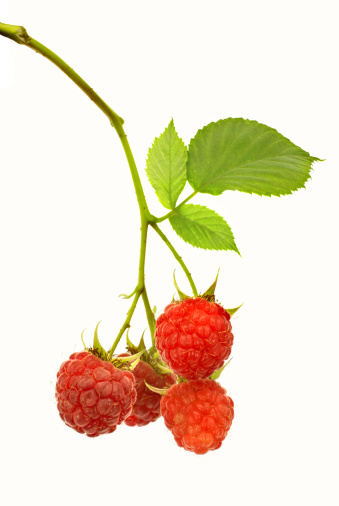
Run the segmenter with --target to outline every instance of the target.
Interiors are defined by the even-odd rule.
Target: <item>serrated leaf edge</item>
[[[226,191],[238,191],[242,193],[246,193],[252,195],[271,197],[273,196],[278,197],[289,195],[291,195],[301,189],[306,188],[305,184],[311,179],[311,174],[310,174],[313,169],[312,164],[315,162],[321,162],[326,160],[311,156],[310,153],[304,150],[295,144],[287,137],[282,134],[276,129],[267,125],[256,120],[252,120],[239,117],[236,118],[230,117],[228,118],[221,119],[215,122],[212,121],[203,127],[197,130],[196,134],[191,139],[188,146],[187,168],[189,164],[190,149],[193,142],[203,134],[203,131],[212,125],[217,125],[226,121],[227,120],[241,120],[251,124],[256,123],[257,125],[261,125],[278,134],[286,140],[292,145],[300,149],[303,153],[309,157],[309,173],[307,177],[302,185],[296,189],[289,191],[285,193],[262,193],[257,191],[253,192],[240,190],[226,189],[219,193],[215,193],[203,192],[200,190],[204,187],[197,189],[193,187],[189,180],[187,181],[193,189],[199,193],[208,193],[214,196],[218,196],[222,194]],[[263,159],[259,159],[255,161],[257,162]],[[245,164],[241,166],[245,166]]]
[[[185,149],[186,155],[186,168],[187,166],[187,157],[188,149],[185,143],[181,137],[179,135],[175,127],[173,117],[172,117],[169,123],[162,133],[158,136],[160,137],[155,137],[153,142],[149,149],[148,150],[146,160],[146,169],[145,169],[147,177],[148,180],[154,190],[155,191],[159,201],[166,209],[172,210],[176,207],[176,202],[173,203],[173,206],[169,205],[165,205],[160,199],[158,195],[156,186],[152,183],[149,176],[148,165],[149,156],[156,143],[159,141],[166,132],[168,128],[172,125],[175,133],[176,133],[177,137],[182,143]],[[184,186],[186,185],[187,181],[187,176],[186,178],[185,184]],[[180,193],[182,192],[184,188],[185,187],[183,187]],[[181,195],[179,194],[177,198]]]
[[[169,221],[173,229],[178,236],[179,237],[185,242],[193,247],[200,249],[214,251],[233,251],[237,253],[241,258],[241,255],[236,245],[234,235],[232,230],[230,226],[222,216],[220,215],[215,211],[211,209],[206,206],[204,206],[197,204],[186,204],[180,208],[173,216],[169,218]],[[177,232],[174,228],[171,222],[171,218],[180,215],[180,209],[182,209],[189,206],[199,207],[205,209],[206,209],[213,212],[213,213],[219,217],[226,223],[230,230],[231,236],[232,237],[235,248],[226,248],[228,249],[220,248],[208,248],[210,247],[205,248],[200,246],[197,246],[192,244],[177,233]]]

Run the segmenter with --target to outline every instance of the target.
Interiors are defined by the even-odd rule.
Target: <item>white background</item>
[[[131,179],[119,140],[106,118],[75,85],[52,64],[25,47],[0,37],[0,262],[2,457],[5,467],[1,492],[6,506],[32,503],[36,505],[148,504],[303,505],[338,505],[338,350],[338,129],[337,26],[334,1],[160,1],[0,0],[0,21],[25,27],[30,35],[61,55],[123,118],[152,213],[164,214],[143,171],[148,148],[173,117],[177,131],[186,143],[207,123],[228,117],[245,117],[269,125],[324,162],[315,164],[306,188],[284,198],[265,198],[229,191],[218,197],[200,195],[192,202],[206,205],[223,215],[232,228],[242,258],[232,252],[206,252],[184,244],[165,223],[163,228],[187,263],[200,292],[206,289],[220,270],[217,298],[226,308],[245,303],[233,322],[235,340],[231,362],[220,381],[235,402],[235,420],[221,449],[200,457],[178,448],[161,420],[144,428],[119,427],[113,435],[91,440],[64,426],[58,416],[54,399],[55,375],[61,362],[81,346],[80,335],[83,328],[88,345],[99,320],[102,345],[109,347],[123,322],[130,303],[117,298],[119,293],[132,291],[136,283],[139,242],[139,215]],[[151,302],[160,312],[174,295],[173,269],[183,290],[189,292],[187,280],[169,251],[151,229],[148,242],[146,280]],[[147,324],[140,304],[129,336],[137,341]]]

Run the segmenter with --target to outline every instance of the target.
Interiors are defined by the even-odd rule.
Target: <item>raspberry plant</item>
[[[62,70],[103,112],[118,135],[125,153],[132,178],[139,207],[141,227],[139,264],[136,284],[131,294],[121,296],[132,301],[126,317],[110,349],[106,351],[99,342],[97,325],[92,347],[71,355],[60,367],[57,377],[56,396],[59,413],[66,425],[91,437],[113,432],[123,422],[130,426],[142,426],[154,421],[162,414],[178,445],[199,455],[219,448],[231,426],[234,415],[233,401],[216,381],[219,377],[231,352],[233,336],[230,318],[239,308],[225,309],[215,301],[216,279],[208,289],[199,293],[190,271],[159,225],[167,219],[176,234],[192,246],[208,250],[232,250],[239,254],[231,228],[222,216],[202,205],[187,203],[202,192],[217,196],[226,191],[238,191],[265,196],[283,196],[303,188],[310,175],[313,162],[322,160],[312,156],[272,128],[252,120],[237,118],[220,119],[200,129],[186,147],[176,131],[173,118],[149,150],[146,165],[148,179],[165,210],[163,216],[157,217],[150,212],[132,152],[124,128],[124,122],[75,71],[53,52],[31,37],[23,27],[0,23],[0,34],[41,54]],[[149,226],[153,228],[172,253],[185,273],[193,295],[185,295],[175,283],[179,299],[171,302],[157,320],[150,304],[145,282],[145,258]],[[143,301],[152,344],[147,351],[142,337],[138,346],[133,345],[127,336],[127,353],[117,356],[115,352],[118,344],[130,325],[140,297]],[[192,190],[188,197],[178,203],[179,198],[187,182]]]

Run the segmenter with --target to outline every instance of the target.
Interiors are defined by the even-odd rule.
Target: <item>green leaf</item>
[[[149,151],[146,166],[147,175],[151,184],[155,190],[161,204],[168,209],[174,209],[178,198],[184,188],[187,180],[186,171],[187,149],[184,143],[179,137],[175,129],[172,118],[168,126],[158,139],[157,137]]]
[[[229,226],[223,218],[215,212],[203,206],[187,204],[178,209],[174,215],[169,218],[170,223],[177,234],[185,241],[194,246],[205,249],[220,250],[233,250],[239,253],[234,241],[232,232]]]
[[[187,164],[187,178],[193,189],[202,193],[209,193],[213,195],[220,195],[226,190],[234,190],[268,196],[273,195],[277,196],[289,194],[298,189],[305,187],[305,183],[310,177],[311,164],[315,161],[321,161],[295,145],[275,130],[263,124],[253,121],[240,118],[228,118],[208,125],[197,132],[196,136],[190,141]]]

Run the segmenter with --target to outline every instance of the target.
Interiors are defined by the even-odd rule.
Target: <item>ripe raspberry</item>
[[[174,373],[187,379],[205,379],[222,366],[224,362],[230,355],[233,342],[233,335],[231,331],[230,315],[222,306],[214,302],[210,302],[204,298],[198,297],[170,303],[156,321],[156,346],[163,361],[167,363]]]
[[[166,426],[172,433],[178,446],[198,454],[205,454],[210,450],[214,450],[220,447],[230,428],[234,417],[233,400],[226,395],[226,391],[220,384],[213,380],[206,379],[189,381],[174,385],[170,388],[161,400],[161,412]]]
[[[140,360],[132,372],[135,378],[135,387],[137,394],[137,398],[132,410],[131,415],[125,420],[125,424],[129,426],[144,426],[156,420],[160,417],[160,407],[161,395],[152,391],[146,386],[145,381],[150,385],[159,388],[169,387],[176,382],[176,378],[174,374],[158,374],[147,362]],[[129,356],[129,353],[125,353],[118,356]]]
[[[57,374],[56,393],[57,406],[60,416],[67,426],[90,437],[94,437],[115,431],[117,425],[121,424],[130,414],[132,410],[132,406],[136,399],[135,380],[132,372],[119,370],[110,362],[101,360],[87,351],[72,354],[67,361],[63,362]]]

